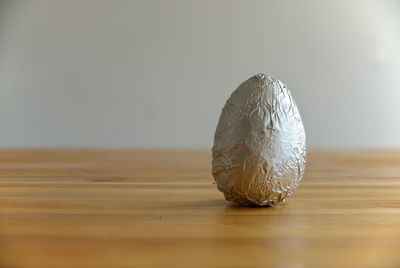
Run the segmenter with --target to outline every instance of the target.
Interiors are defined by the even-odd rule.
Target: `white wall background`
[[[264,72],[283,80],[295,96],[305,124],[308,142],[311,147],[377,147],[400,146],[400,1],[186,1],[44,1],[2,1],[0,5],[0,147],[66,147],[70,146],[129,147],[210,147],[220,112],[227,98],[237,85],[256,73]]]

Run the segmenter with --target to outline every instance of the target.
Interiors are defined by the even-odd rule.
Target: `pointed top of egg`
[[[273,81],[274,79],[267,75],[263,73],[260,73],[255,75],[251,78],[255,78],[265,83],[267,79],[268,83],[269,82]]]

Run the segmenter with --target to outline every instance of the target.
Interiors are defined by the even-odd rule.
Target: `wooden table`
[[[297,267],[400,267],[400,151],[362,151],[311,152],[308,156],[307,170],[302,183],[294,195],[281,205],[271,208],[252,208],[235,206],[225,201],[222,194],[217,191],[210,173],[210,153],[206,151],[88,151],[58,150],[54,151],[34,150],[1,150],[0,155],[0,268],[50,267],[54,268],[75,267]]]

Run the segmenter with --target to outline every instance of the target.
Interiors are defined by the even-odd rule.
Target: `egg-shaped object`
[[[222,111],[215,134],[214,143],[212,150],[212,173],[218,189],[224,193],[226,199],[242,205],[253,206],[273,206],[283,201],[291,195],[299,185],[305,171],[306,153],[305,130],[296,104],[288,88],[280,81],[263,74],[258,74],[245,81],[231,94]]]

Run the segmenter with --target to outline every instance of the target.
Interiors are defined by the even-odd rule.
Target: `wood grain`
[[[306,174],[300,187],[287,202],[272,208],[250,208],[236,206],[225,201],[221,193],[217,191],[210,173],[210,153],[206,151],[187,151],[167,150],[161,151],[85,150],[1,150],[0,155],[0,268],[49,267],[290,267],[400,267],[400,151],[314,151],[309,153]]]

